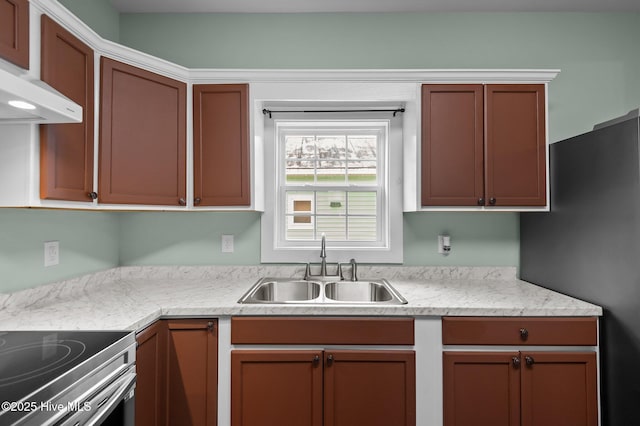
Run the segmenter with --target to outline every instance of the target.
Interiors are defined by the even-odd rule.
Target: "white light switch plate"
[[[221,251],[224,253],[233,253],[234,251],[234,235],[230,234],[223,234],[221,237]]]
[[[59,241],[48,241],[44,243],[44,267],[54,266],[59,264]]]

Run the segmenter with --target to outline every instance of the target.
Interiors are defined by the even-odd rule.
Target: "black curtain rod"
[[[265,108],[261,111],[264,115],[268,115],[271,119],[273,113],[344,113],[350,113],[355,112],[355,113],[378,112],[392,112],[395,118],[396,114],[405,112],[405,108],[389,109],[373,109],[351,110],[274,110],[270,110]]]

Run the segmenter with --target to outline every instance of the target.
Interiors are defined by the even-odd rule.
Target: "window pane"
[[[336,191],[319,191],[316,193],[317,201],[317,214],[337,214],[344,215],[346,211],[346,192]]]
[[[348,164],[348,183],[355,185],[373,185],[377,184],[377,163],[374,161],[350,161]]]
[[[332,134],[327,136],[317,136],[316,147],[317,145],[317,155],[319,159],[346,159],[346,137],[342,135],[333,136]]]
[[[287,191],[286,196],[287,201],[286,212],[288,214],[312,214],[314,211],[313,207],[314,203],[314,191]]]
[[[343,161],[336,161],[332,160],[326,161],[320,160],[318,162],[317,179],[317,183],[322,184],[344,184],[346,179],[346,163]]]
[[[351,241],[373,241],[377,240],[377,232],[376,217],[348,217],[348,239]]]
[[[288,159],[312,159],[316,157],[315,137],[311,135],[287,135],[285,138],[285,157]]]
[[[286,221],[287,225],[285,233],[285,238],[288,240],[314,240],[314,234],[313,217],[307,216],[287,216]],[[296,219],[300,220],[304,220],[308,219],[308,222],[301,223],[297,223]]]
[[[368,192],[348,192],[348,215],[368,215],[375,216],[377,213],[377,193],[372,191]]]
[[[287,183],[297,184],[314,183],[314,161],[297,160],[295,161],[287,161],[285,170]]]
[[[319,239],[322,233],[325,233],[327,241],[346,241],[346,216],[340,216],[334,217],[332,216],[316,216],[317,226],[317,234]]]
[[[377,159],[377,135],[356,135],[354,136],[349,136],[348,141],[348,155],[349,159],[373,160]]]

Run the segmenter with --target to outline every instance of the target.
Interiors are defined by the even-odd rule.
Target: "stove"
[[[133,403],[127,404],[134,397],[135,379],[135,337],[132,332],[108,331],[9,331],[0,334],[0,425],[65,425],[106,424],[114,411],[123,412],[116,415],[133,417]],[[128,424],[120,419],[113,424]]]

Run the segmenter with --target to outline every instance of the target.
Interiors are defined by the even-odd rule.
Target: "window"
[[[327,242],[328,262],[347,261],[352,257],[361,262],[372,261],[398,262],[398,255],[391,248],[391,240],[402,241],[402,236],[391,239],[391,224],[396,221],[402,230],[401,194],[390,197],[390,152],[395,151],[401,157],[401,149],[389,150],[393,124],[391,119],[310,119],[308,115],[301,114],[295,119],[265,119],[265,134],[273,138],[266,143],[265,156],[274,169],[266,167],[265,182],[267,193],[262,224],[262,261],[267,262],[318,261],[320,239],[324,234]],[[397,142],[401,148],[401,136]]]
[[[386,145],[387,123],[372,123],[350,122],[346,123],[328,122],[303,123],[281,122],[276,127],[278,138],[277,161],[279,180],[279,208],[282,226],[280,238],[286,243],[318,240],[323,233],[327,239],[336,242],[378,242],[381,236],[379,221],[384,220],[384,167],[384,150],[379,149]]]

